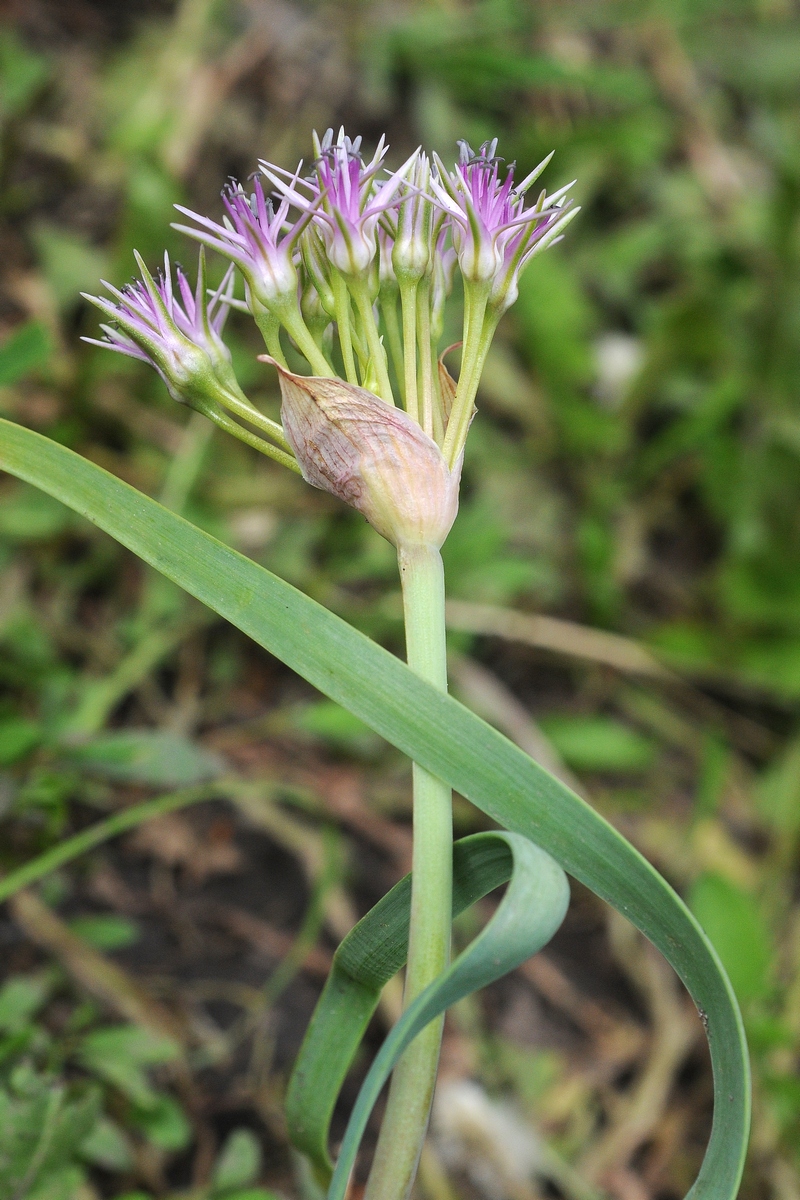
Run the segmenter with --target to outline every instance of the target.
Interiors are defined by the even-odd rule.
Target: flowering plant
[[[464,141],[453,172],[417,149],[396,171],[384,172],[385,142],[364,162],[360,140],[330,131],[316,139],[313,170],[304,177],[262,161],[259,168],[273,194],[269,198],[259,177],[250,196],[235,182],[222,192],[226,215],[221,225],[181,207],[194,224],[176,227],[229,259],[245,280],[245,304],[257,322],[281,382],[282,429],[251,408],[235,382],[220,334],[226,306],[233,303],[229,279],[206,300],[202,251],[196,293],[177,275],[183,306],[176,300],[168,261],[158,284],[139,260],[142,280],[110,300],[92,299],[119,327],[104,327],[109,348],[150,359],[175,397],[282,463],[293,455],[305,479],[357,508],[396,547],[403,586],[409,666],[446,691],[444,589],[439,551],[456,517],[461,466],[481,372],[498,321],[517,295],[519,275],[535,255],[558,240],[578,210],[567,197],[569,186],[526,205],[526,194],[548,163],[548,158],[515,187],[513,165],[504,169],[494,140],[475,151]],[[441,781],[414,767],[414,854],[406,1002],[412,1002],[448,966],[452,899],[450,789]],[[420,1034],[396,1070],[368,1196],[406,1195],[412,1183],[432,1099],[442,1020]],[[456,384],[438,354],[443,305],[458,266],[464,285],[462,367]],[[284,337],[305,360],[311,375],[290,371]],[[231,412],[259,430],[259,435],[231,420]]]
[[[483,366],[499,320],[517,296],[519,276],[535,256],[557,241],[578,211],[565,188],[527,200],[548,158],[517,184],[492,140],[475,151],[464,142],[453,170],[418,150],[393,172],[385,170],[385,143],[365,163],[359,140],[329,131],[314,143],[315,159],[308,174],[263,163],[250,195],[236,182],[224,189],[222,222],[181,209],[192,224],[176,226],[201,244],[196,288],[166,260],[158,280],[138,258],[142,279],[106,298],[89,297],[108,319],[100,345],[153,364],[174,399],[202,413],[222,429],[356,508],[397,550],[403,592],[408,667],[278,579],[68,451],[6,422],[0,423],[0,464],[77,508],[246,632],[413,757],[414,829],[413,871],[342,942],[298,1059],[286,1099],[290,1134],[332,1200],[343,1197],[367,1118],[390,1071],[393,1082],[366,1192],[367,1200],[406,1200],[413,1185],[434,1089],[444,1010],[457,999],[507,972],[544,945],[561,922],[569,899],[564,867],[624,911],[662,949],[692,990],[710,1029],[717,1095],[725,1095],[698,1186],[720,1200],[732,1200],[740,1177],[748,1119],[747,1064],[740,1017],[723,969],[693,918],[651,867],[591,809],[499,735],[448,698],[441,547],[456,517],[461,469]],[[405,1010],[367,1075],[334,1168],[329,1156],[328,1129],[335,1101],[384,984],[406,963]],[[231,306],[251,312],[280,381],[282,425],[263,415],[240,390],[221,331]],[[452,915],[507,880],[510,887],[490,924],[454,962],[449,962]],[[459,270],[464,298],[460,372],[454,381],[439,355],[445,304]],[[455,786],[505,828],[452,843],[451,789]],[[205,247],[220,252],[232,264],[216,291],[206,287]],[[244,280],[244,302],[233,297],[236,270]]]

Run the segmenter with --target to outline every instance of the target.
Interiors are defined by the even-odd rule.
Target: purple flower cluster
[[[286,369],[287,338],[318,377],[341,377],[395,405],[397,394],[409,414],[455,463],[468,429],[481,370],[498,319],[517,297],[519,276],[533,256],[558,239],[577,211],[567,196],[570,185],[526,205],[527,193],[549,162],[549,157],[516,185],[513,164],[504,168],[495,139],[475,151],[464,141],[453,169],[417,150],[395,171],[385,170],[386,145],[382,138],[368,162],[361,155],[361,139],[330,131],[314,142],[314,163],[304,176],[302,162],[293,173],[263,161],[250,194],[234,180],[223,191],[224,216],[220,222],[177,206],[191,222],[175,228],[230,260],[231,267],[220,288],[208,296],[203,260],[194,292],[180,270],[174,287],[168,259],[157,283],[140,261],[143,279],[120,291],[110,286],[111,299],[93,300],[111,320],[101,344],[152,363],[178,398],[216,385],[242,399],[220,332],[230,306],[248,308],[261,329],[272,359]],[[461,372],[457,389],[436,362],[444,307],[458,265],[464,284],[465,313]],[[232,299],[233,268],[244,278],[245,303]]]
[[[302,163],[293,174],[264,161],[259,166],[280,199],[277,209],[265,196],[258,178],[249,198],[238,184],[231,184],[222,195],[228,218],[223,225],[179,206],[179,210],[199,225],[175,227],[229,257],[240,269],[254,297],[266,307],[297,289],[301,236],[310,223],[318,230],[331,267],[351,278],[366,273],[377,256],[379,231],[390,237],[403,227],[403,213],[413,207],[418,245],[426,202],[444,216],[445,235],[423,250],[447,254],[448,234],[465,281],[489,284],[498,303],[513,302],[520,273],[534,254],[556,239],[573,209],[565,198],[571,183],[549,197],[542,193],[535,204],[525,208],[525,195],[550,161],[549,156],[515,187],[513,163],[503,173],[495,139],[475,151],[462,140],[458,165],[450,172],[436,155],[434,171],[418,150],[398,169],[379,181],[387,148],[382,138],[368,163],[361,158],[361,139],[328,130],[323,139],[315,143],[316,158],[311,175],[301,178]]]

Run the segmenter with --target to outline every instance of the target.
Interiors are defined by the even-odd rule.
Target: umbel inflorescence
[[[224,217],[221,223],[177,206],[193,224],[174,226],[202,245],[195,289],[178,268],[174,282],[168,257],[157,281],[137,254],[142,279],[121,290],[106,284],[112,298],[87,297],[110,318],[99,344],[147,361],[157,369],[173,397],[204,413],[219,426],[358,508],[396,546],[415,541],[441,545],[456,515],[461,462],[482,369],[499,319],[517,297],[519,276],[533,257],[557,240],[578,210],[567,196],[570,185],[531,201],[531,188],[549,162],[549,156],[518,184],[497,153],[496,139],[475,151],[464,141],[453,170],[418,149],[393,173],[383,168],[387,147],[382,139],[369,162],[361,156],[361,140],[328,131],[321,141],[314,135],[314,166],[304,175],[302,162],[293,174],[262,161],[250,195],[235,181],[223,190]],[[259,412],[238,385],[221,331],[231,306],[251,312],[282,382],[282,426]],[[439,357],[445,306],[458,269],[462,277],[464,303],[461,366],[456,384]],[[204,246],[218,251],[232,264],[219,287],[212,291],[206,285]],[[291,373],[285,355],[287,339],[307,362],[310,375]],[[235,271],[243,278],[245,301],[234,299]]]

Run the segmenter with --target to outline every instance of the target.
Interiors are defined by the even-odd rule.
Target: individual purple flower
[[[416,286],[430,269],[432,253],[438,231],[434,227],[434,207],[429,194],[431,170],[428,156],[418,152],[409,176],[407,194],[403,196],[397,206],[396,223],[392,260],[394,271],[399,283]],[[444,218],[437,213],[439,226]]]
[[[509,237],[502,241],[502,263],[493,280],[488,305],[498,317],[515,303],[519,294],[519,278],[524,268],[535,255],[562,239],[564,229],[580,211],[578,206],[565,205],[561,208],[555,207],[544,221],[536,225],[517,226]]]
[[[159,372],[174,399],[184,401],[199,390],[210,393],[229,386],[233,380],[230,353],[220,334],[228,313],[232,282],[232,267],[210,299],[207,294],[204,254],[201,250],[196,288],[193,292],[183,271],[177,267],[177,295],[174,287],[169,256],[165,252],[163,273],[156,282],[138,253],[134,252],[142,278],[120,290],[103,281],[113,299],[84,294],[85,298],[107,315],[113,323],[101,325],[105,339],[87,338],[83,340],[150,363]]]
[[[200,250],[197,286],[193,292],[183,271],[177,267],[177,293],[173,285],[170,261],[165,252],[163,273],[156,282],[138,252],[134,252],[142,278],[120,290],[103,281],[113,298],[83,296],[107,315],[113,323],[101,325],[105,339],[82,338],[87,342],[148,362],[158,371],[173,398],[199,411],[224,430],[292,469],[298,469],[281,426],[257,410],[242,393],[232,368],[230,353],[220,334],[232,303],[233,265],[229,269],[220,286],[210,294],[206,285],[205,252]],[[271,444],[231,419],[230,412],[267,434]]]
[[[360,153],[361,137],[352,140],[340,129],[337,139],[333,140],[333,130],[329,128],[320,143],[315,134],[316,169],[313,178],[301,180],[265,162],[260,164],[263,172],[281,192],[285,203],[291,203],[316,224],[322,234],[328,256],[332,264],[345,275],[358,278],[368,270],[377,252],[377,226],[382,213],[395,205],[398,192],[414,163],[417,151],[381,184],[375,179],[382,166],[388,148],[382,137],[371,160],[365,164]]]
[[[497,143],[496,139],[483,144],[476,154],[465,141],[460,142],[460,159],[454,171],[448,172],[439,158],[434,155],[439,174],[431,177],[431,188],[439,203],[450,216],[453,242],[465,282],[489,285],[501,308],[505,300],[504,287],[514,290],[521,269],[531,256],[536,243],[551,243],[558,227],[579,210],[562,201],[571,183],[547,199],[543,193],[535,205],[525,208],[524,195],[549,163],[550,155],[515,188],[513,163],[506,171],[505,178],[500,180],[500,159],[496,155]]]
[[[224,255],[239,267],[252,297],[267,310],[280,312],[287,304],[296,305],[298,277],[294,259],[299,238],[313,216],[315,206],[312,201],[297,219],[290,219],[291,201],[285,196],[276,208],[270,198],[266,197],[260,180],[255,179],[253,195],[248,196],[240,184],[234,181],[224,189],[222,196],[227,215],[222,225],[177,204],[177,210],[198,223],[201,229],[174,223],[174,228]],[[290,190],[297,184],[299,174],[294,174]]]
[[[201,247],[198,262],[197,284],[193,292],[187,277],[180,266],[176,264],[176,277],[181,301],[175,296],[170,277],[168,256],[165,252],[164,288],[167,300],[167,307],[180,331],[206,351],[216,368],[226,367],[231,361],[231,354],[221,335],[230,310],[234,283],[233,264],[229,267],[218,287],[210,295],[207,285],[205,255]]]

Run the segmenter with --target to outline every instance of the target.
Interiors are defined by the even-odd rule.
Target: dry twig
[[[678,681],[646,648],[629,638],[545,615],[523,613],[491,605],[483,605],[457,600],[449,600],[446,611],[448,627],[463,632],[499,637],[573,657],[597,662],[623,672],[669,681]]]
[[[503,732],[538,763],[577,793],[582,794],[581,784],[565,764],[552,744],[525,708],[505,685],[488,669],[468,658],[451,656],[449,660],[450,672],[457,690],[473,710]]]
[[[106,1004],[120,1016],[161,1037],[167,1036],[180,1046],[185,1043],[186,1031],[167,1009],[151,997],[118,965],[110,961],[80,938],[32,891],[22,889],[8,901],[14,919],[32,941],[55,956],[73,979],[97,999]]]
[[[630,1092],[618,1102],[607,1127],[585,1155],[580,1165],[581,1172],[591,1181],[611,1183],[613,1177],[630,1181],[629,1164],[633,1155],[652,1135],[663,1116],[678,1072],[687,1054],[701,1032],[699,1019],[686,1005],[673,972],[657,952],[622,918],[612,912],[610,930],[615,956],[639,989],[646,1003],[653,1025],[651,1045],[640,1076]],[[633,1196],[634,1192],[626,1188],[626,1194]]]

